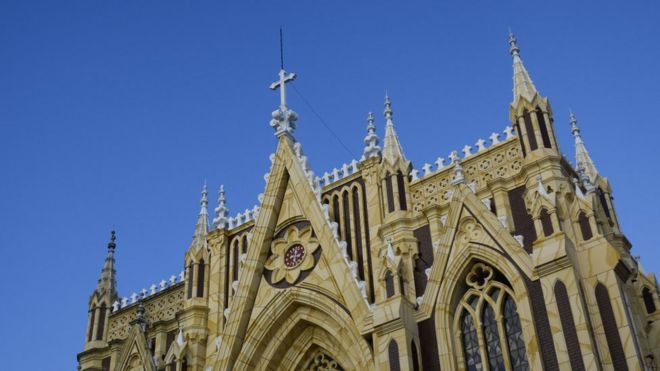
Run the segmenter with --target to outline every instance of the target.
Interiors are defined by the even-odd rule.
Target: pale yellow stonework
[[[656,276],[643,272],[630,252],[630,244],[620,230],[607,179],[599,175],[592,183],[574,182],[581,174],[564,159],[557,145],[549,100],[537,93],[516,98],[509,111],[512,126],[518,133],[460,159],[460,166],[454,163],[416,179],[409,175],[413,165],[399,153],[360,160],[355,172],[317,188],[294,136],[281,132],[257,217],[241,224],[206,230],[206,214],[201,214],[195,239],[183,256],[186,269],[183,279],[141,299],[110,310],[119,296],[103,277],[91,298],[85,349],[78,356],[80,370],[159,370],[178,371],[343,369],[348,370],[464,370],[476,353],[484,370],[492,369],[488,360],[494,353],[485,345],[496,338],[501,348],[501,366],[516,370],[515,360],[522,360],[528,369],[640,370],[660,367],[660,309]],[[493,308],[497,336],[488,341],[486,309]],[[474,354],[469,345],[466,312],[476,325]],[[614,323],[604,323],[602,292],[606,292]],[[514,323],[519,326],[519,344],[512,337]],[[521,233],[536,235],[534,240],[519,239]],[[505,301],[516,309],[505,313]],[[115,274],[113,264],[103,274]],[[290,247],[299,245],[304,247],[296,252]],[[528,78],[524,69],[519,78]]]

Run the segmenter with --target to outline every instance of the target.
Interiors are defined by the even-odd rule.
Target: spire
[[[225,186],[221,185],[218,194],[218,205],[215,209],[215,217],[213,220],[213,224],[216,228],[221,229],[226,228],[227,226],[229,210],[225,204],[225,194],[224,187]]]
[[[206,247],[206,239],[208,232],[208,215],[207,206],[208,202],[207,197],[208,193],[206,184],[205,182],[202,192],[200,203],[201,206],[197,221],[195,228],[193,239],[191,246],[191,248],[198,250],[202,247]]]
[[[385,105],[384,114],[386,122],[386,129],[383,150],[383,158],[387,159],[392,164],[396,162],[399,158],[404,161],[406,160],[404,154],[394,127],[393,118],[393,113],[391,107],[391,102],[389,97],[386,92],[384,107]]]
[[[116,288],[116,277],[114,252],[116,248],[116,233],[114,229],[111,232],[110,240],[107,245],[107,253],[98,283],[96,293],[100,296],[108,294],[110,299],[109,304],[117,297]]]
[[[513,102],[517,101],[519,97],[523,97],[530,101],[531,101],[538,92],[532,81],[530,76],[523,63],[520,57],[520,50],[517,45],[517,40],[511,31],[509,31],[509,38],[508,40],[510,53],[513,59]]]
[[[579,173],[581,170],[589,179],[592,184],[595,182],[598,172],[590,156],[582,139],[579,127],[577,125],[577,119],[571,110],[569,116],[571,127],[571,131],[574,137],[575,144],[576,167]]]
[[[367,134],[364,139],[365,145],[363,155],[363,160],[368,158],[379,157],[381,156],[381,149],[379,145],[379,139],[375,131],[374,116],[372,112],[369,112],[367,122],[368,122],[367,129]]]

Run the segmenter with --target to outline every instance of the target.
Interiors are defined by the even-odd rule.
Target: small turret
[[[193,239],[190,248],[196,251],[207,246],[206,240],[208,233],[208,212],[207,208],[208,202],[208,193],[206,183],[203,188],[200,203],[200,210],[194,232]]]
[[[534,160],[547,154],[559,155],[559,151],[554,133],[552,111],[547,98],[542,97],[532,81],[529,73],[525,67],[520,56],[520,49],[517,44],[517,38],[509,31],[509,49],[513,62],[513,99],[510,105],[510,119],[520,140],[523,156],[527,159],[532,153],[536,153]]]
[[[108,316],[110,312],[112,304],[118,297],[116,286],[116,276],[114,255],[116,247],[116,233],[112,229],[110,240],[107,245],[107,253],[98,283],[97,287],[93,292],[89,300],[89,318],[87,328],[86,348],[92,347],[95,342],[100,341],[105,341],[107,335],[105,330]]]

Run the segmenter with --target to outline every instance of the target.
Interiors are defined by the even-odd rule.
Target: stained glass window
[[[466,364],[466,369],[469,371],[479,371],[483,369],[483,367],[480,355],[479,344],[477,336],[477,333],[472,316],[465,310],[461,322],[461,328],[464,352]]]
[[[486,303],[483,315],[483,323],[486,346],[489,362],[490,370],[504,370],[504,361],[500,341],[495,313],[492,306]]]
[[[512,368],[516,370],[529,370],[529,364],[527,359],[521,326],[515,302],[510,296],[506,296],[504,303],[504,322],[507,341],[509,348],[510,359]]]

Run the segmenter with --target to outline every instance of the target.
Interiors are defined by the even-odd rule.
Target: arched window
[[[392,339],[389,344],[388,349],[388,355],[390,367],[390,371],[400,371],[400,367],[399,356],[398,346],[395,340],[393,339]]]
[[[236,240],[234,244],[233,253],[233,281],[237,281],[238,279],[239,258],[239,254],[238,241]]]
[[[538,147],[530,115],[529,111],[525,110],[524,112],[524,116],[523,117],[527,136],[529,145],[530,145],[530,151],[535,151]]]
[[[184,358],[181,365],[181,371],[187,371],[188,369],[188,367],[187,358]]]
[[[96,308],[93,307],[92,311],[91,309],[91,316],[89,324],[87,342],[88,340],[88,342],[92,340],[94,325],[95,327],[95,318]]]
[[[550,236],[554,233],[554,229],[552,223],[551,217],[547,210],[543,207],[540,212],[539,217],[543,229],[543,233],[546,237]]]
[[[344,239],[347,245],[347,253],[350,260],[354,260],[354,255],[352,249],[351,229],[350,222],[349,196],[349,194],[345,190],[342,194],[343,215],[344,223]]]
[[[653,295],[648,287],[644,287],[642,291],[642,295],[645,305],[647,313],[650,314],[654,313],[656,310],[656,308],[654,300]]]
[[[618,326],[614,315],[609,294],[606,287],[602,284],[598,283],[595,289],[595,294],[608,347],[610,356],[615,370],[628,370],[625,354],[622,345],[618,329]]]
[[[405,192],[404,177],[401,171],[397,171],[397,182],[399,201],[400,209],[403,210],[407,210],[406,194]]]
[[[513,370],[529,370],[525,344],[513,292],[503,278],[492,268],[482,263],[475,263],[466,277],[466,282],[469,288],[459,303],[455,313],[454,328],[460,335],[456,340],[463,361],[467,370],[480,370],[484,369],[482,354],[486,356],[488,364],[490,370],[504,370],[509,364]]]
[[[559,313],[560,321],[572,369],[578,371],[586,370],[582,358],[580,346],[577,334],[568,294],[565,285],[560,280],[555,283],[554,291],[557,308]]]
[[[548,129],[543,112],[540,108],[537,108],[536,113],[538,123],[544,147],[547,148],[551,148],[551,143]]]
[[[194,265],[192,261],[190,261],[188,266],[187,293],[187,297],[188,299],[192,298],[193,289],[194,281],[193,283],[194,269]]]
[[[412,361],[413,371],[419,371],[420,369],[419,360],[418,355],[417,348],[414,341],[412,341],[411,346],[411,353]]]
[[[355,240],[356,242],[355,247],[356,255],[358,266],[358,274],[360,280],[364,280],[364,266],[362,246],[362,237],[360,212],[359,197],[359,192],[357,187],[353,187],[352,192],[353,217],[354,221]]]
[[[394,210],[394,200],[392,183],[392,179],[391,175],[388,171],[385,176],[385,182],[386,192],[387,204],[388,212],[393,212]]]
[[[340,215],[339,202],[339,198],[336,194],[333,198],[333,203],[332,207],[334,220],[337,224],[339,232],[341,230]]]
[[[580,212],[579,216],[578,217],[578,221],[580,228],[583,240],[586,241],[592,238],[593,236],[590,224],[588,218],[584,212]]]
[[[385,274],[385,279],[386,297],[388,298],[393,296],[394,294],[394,282],[392,273],[388,270],[387,270]]]
[[[196,296],[199,297],[203,297],[204,295],[205,272],[205,263],[203,259],[201,259],[198,266],[197,288],[197,291]]]
[[[104,331],[105,324],[106,310],[107,308],[104,302],[100,307],[99,312],[99,318],[96,336],[96,340],[102,340]]]
[[[242,253],[245,254],[247,253],[248,246],[247,235],[244,235],[242,239]]]

